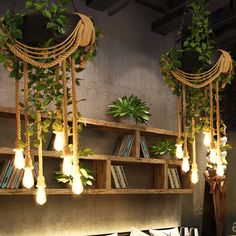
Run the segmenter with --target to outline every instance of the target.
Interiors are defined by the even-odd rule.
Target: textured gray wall
[[[155,127],[171,129],[175,129],[175,99],[161,78],[158,64],[160,53],[172,46],[173,36],[171,35],[164,37],[152,32],[150,28],[152,22],[158,17],[157,13],[134,3],[111,18],[104,13],[99,13],[91,9],[84,8],[84,1],[80,1],[80,7],[83,12],[94,17],[95,22],[104,34],[104,39],[101,41],[97,56],[93,63],[88,65],[87,69],[79,77],[86,79],[78,90],[79,98],[88,99],[81,104],[79,109],[84,117],[103,119],[111,119],[106,114],[107,105],[119,96],[134,94],[146,101],[151,107],[152,116],[149,124]],[[180,225],[181,217],[180,200],[178,195],[173,196],[163,195],[131,196],[82,196],[78,199],[74,199],[70,196],[49,196],[46,205],[41,207],[35,205],[32,196],[0,196],[0,235],[30,236],[35,235],[83,235],[119,231],[129,231],[132,225],[142,229],[173,226]],[[14,107],[14,81],[10,79],[2,67],[0,73],[3,78],[0,82],[0,105]],[[0,146],[11,146],[14,142],[14,120],[7,121],[1,118],[0,123],[1,136],[0,141]],[[0,12],[4,11],[7,7],[1,2]]]

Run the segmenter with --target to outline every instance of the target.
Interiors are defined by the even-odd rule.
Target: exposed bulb
[[[73,178],[72,189],[72,190],[74,193],[79,195],[80,194],[83,192],[83,186],[80,175],[79,173],[76,173]]]
[[[190,168],[189,162],[188,158],[189,159],[188,155],[187,157],[183,157],[182,165],[182,169],[184,172],[188,172]]]
[[[219,176],[223,176],[224,174],[224,165],[223,167],[222,163],[218,163],[217,165],[216,174]]]
[[[21,169],[24,168],[25,164],[25,158],[24,160],[23,150],[18,148],[17,148],[13,150],[15,152],[14,165],[17,169]]]
[[[23,182],[22,182],[24,187],[28,188],[28,189],[34,186],[34,179],[33,175],[32,170],[31,168],[25,168],[24,171]]]
[[[227,151],[222,151],[221,154],[222,157],[225,158],[226,158],[227,154]]]
[[[220,140],[222,145],[225,146],[227,142],[227,137],[225,136],[223,137],[221,137]]]
[[[63,150],[64,142],[64,135],[63,131],[53,131],[54,135],[55,133],[54,149],[59,152]]]
[[[183,157],[183,153],[182,144],[175,144],[176,148],[176,156],[178,159],[182,159]]]
[[[71,158],[68,154],[67,156],[64,156],[63,159],[63,165],[62,170],[65,175],[70,176],[72,172],[72,165]]]
[[[40,205],[44,205],[42,204],[46,203],[47,199],[46,195],[45,188],[44,186],[38,186],[37,189],[36,202]]]
[[[215,164],[217,160],[217,156],[216,149],[211,149],[210,152],[210,162],[214,164]]]
[[[206,147],[209,147],[211,143],[211,136],[210,132],[204,132],[205,136],[204,137],[204,141],[203,142]]]
[[[191,177],[191,181],[194,185],[195,184],[199,181],[198,172],[199,171],[193,170],[192,173]]]

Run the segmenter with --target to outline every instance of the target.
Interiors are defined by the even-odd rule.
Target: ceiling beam
[[[154,4],[151,2],[147,0],[136,0],[136,2],[142,5],[152,9],[161,13],[165,14],[167,13],[166,9],[156,4]]]
[[[121,0],[86,0],[86,5],[91,8],[95,9],[101,12],[102,12],[106,10],[110,7],[116,3],[120,1]]]
[[[165,35],[170,32],[178,28],[180,25],[182,21],[183,14],[185,10],[186,3],[184,3],[169,11],[166,15],[154,22],[153,22],[152,26],[152,30],[160,34]],[[211,12],[213,12],[228,5],[228,1],[216,0],[209,0],[208,6],[207,9],[208,10]]]
[[[130,0],[126,0],[126,1],[122,3],[117,7],[108,13],[109,16],[113,16],[114,15],[120,11],[125,8],[130,4]]]

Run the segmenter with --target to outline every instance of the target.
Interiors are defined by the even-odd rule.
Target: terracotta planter
[[[33,14],[26,14],[24,17],[24,23],[21,28],[23,36],[22,41],[25,43],[32,45],[39,44],[45,42],[50,39],[54,37],[51,31],[52,30],[47,29],[47,25],[48,21],[41,13],[35,13]],[[64,40],[72,33],[80,18],[78,15],[72,14],[66,14],[67,20],[64,27],[65,31],[65,33],[62,37],[54,39],[56,40],[54,41],[61,42]]]

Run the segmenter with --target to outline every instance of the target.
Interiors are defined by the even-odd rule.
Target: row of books
[[[0,162],[0,188],[3,189],[17,189],[19,188],[23,178],[24,170],[22,169],[20,170],[14,167],[14,161],[12,160],[4,160]],[[38,176],[38,171],[39,169],[38,162],[34,162],[33,166],[34,164],[33,174],[35,178]]]
[[[124,189],[128,188],[128,182],[125,174],[124,169],[122,165],[111,165],[111,172],[113,181],[116,189]]]
[[[181,183],[179,175],[177,168],[168,168],[168,180],[170,188],[175,189],[175,188],[179,189],[182,188],[181,185]]]
[[[130,135],[125,135],[121,137],[118,138],[118,143],[116,146],[115,150],[113,154],[116,156],[127,157],[129,157],[131,152],[134,140],[134,135],[132,135],[128,134]],[[141,148],[143,155],[143,157],[148,158],[150,158],[150,156],[147,145],[144,135],[140,137],[140,142]]]

